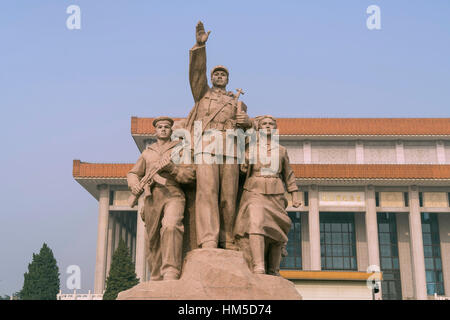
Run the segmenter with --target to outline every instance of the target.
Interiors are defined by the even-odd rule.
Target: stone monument
[[[199,22],[196,27],[196,43],[190,51],[189,70],[189,80],[195,104],[186,119],[174,125],[174,120],[168,117],[159,117],[154,120],[157,141],[145,150],[127,176],[128,185],[132,193],[129,202],[131,206],[136,205],[138,197],[143,197],[144,205],[140,213],[146,227],[146,249],[152,279],[118,294],[118,300],[194,299],[199,300],[251,300],[297,300],[302,298],[292,283],[279,275],[279,267],[291,222],[286,212],[287,201],[285,197],[286,191],[292,194],[293,206],[299,206],[295,177],[290,165],[286,149],[278,144],[276,129],[276,119],[270,116],[257,117],[253,123],[247,115],[247,107],[239,98],[243,91],[238,88],[236,94],[226,90],[229,74],[228,69],[221,65],[214,67],[211,72],[212,87],[208,87],[206,64],[206,43],[211,32],[205,32],[203,23]],[[254,157],[253,150],[265,150],[265,158]]]

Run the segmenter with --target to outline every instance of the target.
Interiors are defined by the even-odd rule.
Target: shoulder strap
[[[224,102],[224,104],[210,115],[203,124],[202,129],[202,133],[203,133],[207,126],[217,115],[219,113],[223,110],[228,103],[229,102]]]

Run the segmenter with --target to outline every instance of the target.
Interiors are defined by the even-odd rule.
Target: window
[[[354,220],[354,213],[320,213],[320,230],[321,252],[321,264],[323,270],[357,270],[356,253],[356,246]]]
[[[408,192],[404,192],[404,205],[405,207],[409,207],[409,194]]]
[[[428,213],[424,212],[421,216],[422,220],[422,229],[424,253],[426,274],[427,290],[427,295],[433,295],[436,293],[439,295],[444,295],[444,288],[441,256],[440,247],[440,242],[438,220],[436,213]]]
[[[402,298],[401,283],[398,250],[397,231],[395,213],[382,213],[377,213],[377,215],[379,242],[379,247],[381,270],[383,273],[383,279],[381,283],[382,287],[382,296],[383,300],[401,300]]]
[[[111,190],[109,194],[109,205],[113,205],[114,197],[114,191]]]
[[[294,269],[301,270],[302,268],[301,233],[301,212],[288,212],[289,216],[292,222],[291,228],[288,234],[288,242],[286,248],[288,256],[283,258],[280,265],[280,269]]]

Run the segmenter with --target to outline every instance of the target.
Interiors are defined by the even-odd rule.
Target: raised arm
[[[211,31],[205,32],[203,24],[200,20],[196,27],[196,43],[190,51],[189,72],[189,78],[192,94],[195,102],[198,102],[208,90],[206,60],[206,48],[205,44],[208,38]]]

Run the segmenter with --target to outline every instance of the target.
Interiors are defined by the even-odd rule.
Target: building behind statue
[[[372,291],[366,283],[375,267],[379,265],[383,277],[381,290],[376,299],[427,299],[450,295],[450,118],[428,119],[352,119],[280,118],[278,124],[281,145],[287,148],[300,191],[302,206],[296,209],[287,207],[293,223],[289,236],[288,255],[282,262],[282,276],[294,282],[304,299],[372,299]],[[126,175],[134,164],[91,163],[73,160],[73,178],[99,201],[97,249],[94,293],[99,294],[103,292],[113,253],[121,236],[130,247],[138,278],[147,280],[149,275],[147,270],[144,246],[145,229],[136,209],[127,206],[128,193]],[[132,137],[141,152],[154,141],[153,118],[134,118],[130,119]]]

